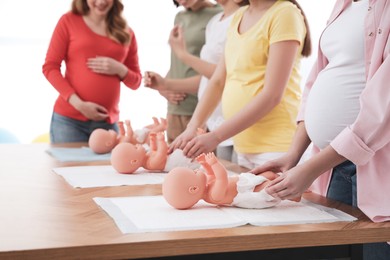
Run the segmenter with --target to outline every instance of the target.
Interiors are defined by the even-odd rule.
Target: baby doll
[[[165,178],[162,187],[163,196],[170,205],[177,209],[186,209],[190,208],[202,199],[210,204],[233,206],[245,208],[265,208],[272,207],[280,203],[280,199],[275,198],[266,193],[265,188],[268,182],[279,176],[278,174],[268,171],[258,175],[250,173],[242,173],[236,176],[228,176],[228,173],[224,166],[219,162],[213,153],[199,155],[196,159],[204,169],[193,170],[183,167],[177,167],[170,171]]]
[[[91,134],[88,144],[92,151],[96,153],[101,154],[111,152],[114,147],[118,144],[123,142],[125,143],[140,144],[149,143],[149,133],[152,132],[156,133],[158,132],[165,131],[167,127],[167,120],[162,118],[160,123],[157,118],[153,116],[153,124],[144,127],[134,132],[130,124],[130,120],[120,121],[118,123],[119,131],[119,135],[113,130],[107,130],[99,128],[94,130]]]
[[[153,124],[148,125],[140,129],[135,130],[133,134],[134,140],[132,143],[146,144],[149,143],[149,133],[153,132],[155,133],[162,132],[166,131],[167,127],[167,120],[164,118],[160,118],[160,122],[156,117],[153,117]]]
[[[134,173],[138,168],[142,167],[148,170],[164,172],[167,172],[172,169],[179,166],[184,166],[196,169],[200,165],[196,162],[191,162],[191,159],[184,156],[183,151],[178,149],[168,155],[168,146],[165,140],[164,132],[160,132],[156,133],[152,132],[149,135],[149,149],[140,144],[124,143],[120,143],[112,150],[111,157],[111,164],[117,172],[129,174]]]

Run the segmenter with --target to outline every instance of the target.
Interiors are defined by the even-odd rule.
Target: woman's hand
[[[98,104],[91,102],[81,100],[76,94],[72,94],[74,95],[71,95],[68,102],[76,109],[87,118],[93,121],[100,121],[105,120],[108,116],[108,112],[106,108]]]
[[[173,91],[166,90],[163,90],[159,91],[159,93],[160,95],[167,99],[167,101],[173,104],[177,105],[187,97],[186,93]]]
[[[292,157],[287,154],[284,155],[276,159],[268,161],[265,163],[249,171],[254,174],[260,174],[267,171],[271,171],[277,173],[282,173],[288,171],[288,170],[296,165],[298,161],[294,158]]]
[[[182,59],[183,57],[187,52],[186,45],[182,28],[181,26],[176,25],[171,31],[169,38],[169,44],[172,50],[176,55],[179,59]]]
[[[279,177],[269,182],[267,189],[266,187],[266,192],[275,198],[279,198],[283,200],[288,199],[294,200],[301,197],[303,193],[307,191],[310,186],[318,176],[317,174],[313,174],[310,169],[305,169],[300,165],[299,165],[285,172]]]
[[[154,72],[148,71],[147,70],[144,74],[144,84],[145,86],[159,91],[163,91],[168,90],[168,89],[165,83],[165,79],[159,74]]]
[[[179,149],[183,150],[187,143],[198,135],[198,133],[197,129],[193,129],[187,126],[187,128],[177,137],[175,139],[170,145],[168,151],[169,154],[173,152],[175,149]]]
[[[109,57],[97,56],[97,57],[88,59],[87,64],[88,68],[92,70],[94,72],[100,74],[113,75],[117,75],[121,78],[119,79],[123,79],[126,77],[128,70],[126,66],[120,62],[114,59]]]
[[[332,146],[329,145],[306,161],[299,164],[296,162],[298,165],[285,171],[281,176],[271,182],[266,190],[272,196],[282,199],[293,199],[301,196],[320,175],[347,160],[346,158],[336,152]],[[289,157],[294,158],[294,155]],[[294,161],[291,159],[290,163]]]
[[[204,134],[198,135],[187,142],[187,143],[183,149],[183,152],[185,156],[190,158],[194,158],[203,153],[206,153],[213,152],[216,148],[220,141],[214,132],[209,132]]]

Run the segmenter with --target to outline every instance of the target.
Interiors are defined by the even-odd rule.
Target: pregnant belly
[[[359,98],[364,85],[351,81],[351,77],[347,77],[325,74],[318,77],[308,97],[305,113],[305,123],[308,134],[313,143],[320,148],[324,148],[346,127],[352,124],[355,120],[359,112],[360,108]]]

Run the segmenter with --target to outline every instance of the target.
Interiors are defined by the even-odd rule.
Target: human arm
[[[171,49],[182,62],[191,67],[201,75],[206,77],[210,79],[217,66],[216,64],[208,62],[188,52],[184,38],[184,35],[182,27],[177,25],[172,30],[169,37],[169,42]]]
[[[202,97],[199,101],[192,116],[190,121],[187,126],[184,132],[177,137],[172,143],[169,148],[169,153],[176,149],[184,149],[188,142],[197,136],[197,129],[203,127],[211,113],[212,113],[219,103],[222,95],[225,82],[226,74],[224,57],[223,59],[222,57],[219,63],[215,72],[209,81],[207,86],[205,92]],[[194,158],[202,153],[198,153]]]
[[[279,104],[282,98],[290,76],[293,65],[298,54],[299,42],[292,40],[282,41],[271,44],[269,51],[269,56],[266,69],[264,85],[263,90],[254,97],[249,103],[245,105],[241,111],[226,121],[213,131],[197,137],[188,142],[183,151],[186,156],[192,158],[203,152],[207,153],[214,150],[219,143],[239,133],[249,127],[269,113],[273,108]]]
[[[93,72],[101,74],[112,75],[116,75],[122,80],[125,85],[134,90],[138,88],[140,85],[142,77],[139,65],[138,54],[138,48],[136,39],[134,34],[132,30],[130,30],[131,40],[130,44],[128,46],[127,55],[123,63],[114,59],[114,58],[103,56],[96,56],[98,57],[88,59],[87,65]]]
[[[347,159],[339,154],[329,145],[323,150],[305,162],[294,167],[285,172],[283,175],[270,182],[268,188],[266,188],[266,192],[277,198],[284,199],[294,199],[302,196],[303,193],[307,190],[317,177],[326,171],[345,161]]]
[[[165,79],[167,78],[163,78],[160,74],[153,72],[147,71],[149,72],[145,72],[144,79],[144,84],[145,86],[153,89],[158,90],[159,94],[165,98],[169,102],[173,104],[178,104],[183,100],[186,98],[186,94],[183,92],[176,92],[171,90],[167,90],[165,86]]]
[[[144,82],[145,86],[159,91],[173,91],[189,93],[195,94],[197,93],[200,81],[200,76],[196,75],[191,77],[180,79],[173,79],[160,77],[162,76],[157,73],[148,71],[144,75]]]
[[[108,116],[108,112],[106,108],[96,103],[87,101],[83,101],[76,93],[73,93],[69,98],[68,102],[77,110],[87,118],[94,121],[101,121],[107,118]]]
[[[65,15],[60,18],[53,32],[48,49],[46,54],[45,61],[42,67],[42,72],[46,78],[50,83],[58,92],[61,98],[68,102],[71,95],[75,94],[75,90],[68,80],[64,78],[61,72],[61,67],[62,63],[67,55],[70,41],[70,37],[68,27],[68,19]]]

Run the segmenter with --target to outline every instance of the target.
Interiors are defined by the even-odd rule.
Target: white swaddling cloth
[[[239,175],[239,179],[237,183],[237,189],[238,193],[231,204],[233,206],[243,208],[256,208],[256,209],[273,207],[281,202],[281,200],[273,197],[267,193],[264,189],[258,192],[253,191],[256,186],[268,180],[264,176],[257,175],[250,173],[242,173]]]
[[[134,131],[134,132],[137,142],[141,143],[145,143],[147,137],[150,132],[150,129],[146,128],[141,128],[143,129],[138,129]]]
[[[173,169],[177,167],[186,167],[194,170],[200,167],[200,165],[198,162],[194,161],[193,162],[191,158],[186,157],[183,153],[183,151],[179,149],[176,149],[168,156],[167,161],[164,170],[164,172],[168,172]]]

